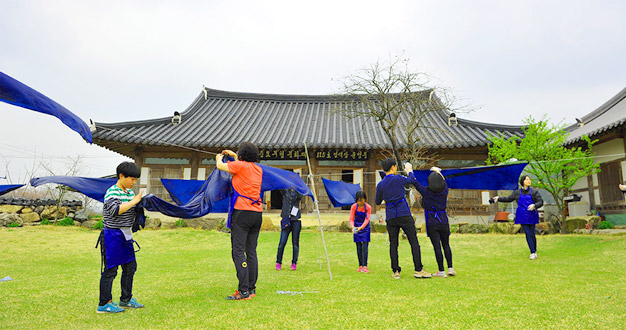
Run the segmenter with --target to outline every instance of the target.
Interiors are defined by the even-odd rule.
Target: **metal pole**
[[[314,180],[312,173],[308,151],[307,147],[305,142],[304,146],[305,148],[305,153],[307,158],[307,162],[309,173],[308,177],[311,183],[314,200],[315,211],[317,212],[318,218],[319,228],[320,232],[326,257],[328,270],[330,279],[332,282],[332,275],[331,268],[324,236],[319,208],[318,198],[317,198]]]

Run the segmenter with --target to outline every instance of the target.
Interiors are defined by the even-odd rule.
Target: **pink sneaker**
[[[282,267],[281,263],[276,263],[276,270],[281,270],[281,265]]]
[[[362,272],[363,270],[363,266],[359,266],[359,269],[358,267],[357,272]]]
[[[291,268],[291,270],[295,271],[296,269],[296,264],[294,263],[292,263]]]
[[[370,272],[367,267],[368,266],[363,266],[362,271],[364,273],[368,273]]]

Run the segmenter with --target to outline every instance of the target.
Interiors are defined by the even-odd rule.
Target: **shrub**
[[[94,215],[89,215],[88,218],[89,220],[93,220],[102,219],[103,217],[104,216],[100,214],[96,214]]]
[[[94,224],[91,228],[97,230],[102,230],[103,228],[103,220],[101,219],[99,220],[98,221],[98,222]]]
[[[74,220],[72,218],[66,217],[64,219],[56,223],[56,225],[63,226],[73,226],[74,224]]]
[[[175,223],[176,226],[179,227],[187,227],[187,225],[184,219],[178,219]]]
[[[604,220],[606,221],[601,221],[598,225],[598,229],[613,229],[614,227],[614,226],[611,222]]]
[[[14,222],[10,223],[6,226],[9,227],[21,227],[22,225],[18,223]]]
[[[52,223],[48,220],[50,219],[44,218],[43,219],[40,223],[40,225],[49,225]]]

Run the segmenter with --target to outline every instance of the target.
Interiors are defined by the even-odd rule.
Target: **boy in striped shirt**
[[[139,308],[143,307],[132,295],[133,278],[137,267],[135,256],[131,229],[136,215],[136,205],[141,201],[142,193],[135,195],[132,189],[140,175],[140,170],[133,162],[123,162],[117,168],[118,182],[108,189],[105,196],[103,210],[103,243],[105,251],[105,270],[101,273],[100,286],[100,300],[97,313],[114,313],[123,312],[125,308]],[[118,265],[122,267],[121,284],[121,294],[119,306],[112,301],[112,283],[117,274]]]

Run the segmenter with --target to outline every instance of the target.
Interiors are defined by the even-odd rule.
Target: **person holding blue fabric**
[[[353,239],[356,245],[359,262],[359,267],[356,272],[370,273],[367,267],[368,261],[368,247],[370,240],[370,235],[371,231],[370,226],[371,206],[366,201],[366,193],[363,191],[358,191],[355,196],[357,202],[351,206],[349,222],[353,232]]]
[[[117,183],[109,188],[105,194],[103,210],[103,230],[98,244],[103,244],[105,253],[103,263],[105,268],[101,274],[99,289],[100,295],[97,313],[114,313],[123,312],[125,308],[141,308],[145,306],[137,302],[132,293],[134,275],[137,268],[131,228],[135,221],[137,204],[141,201],[142,193],[135,195],[132,189],[140,175],[140,170],[133,162],[123,162],[118,166],[116,171],[118,179]],[[112,302],[112,285],[117,273],[118,266],[122,267],[121,284],[121,294],[119,305]]]
[[[283,253],[290,233],[292,234],[292,243],[293,253],[291,266],[291,270],[296,270],[299,252],[299,238],[301,230],[301,219],[300,202],[303,195],[292,189],[284,189],[280,191],[283,197],[283,201],[281,213],[281,234],[277,253],[276,266],[276,270],[280,270],[282,266]]]
[[[434,277],[447,277],[444,268],[443,258],[445,253],[448,269],[448,275],[452,276],[456,275],[456,271],[453,269],[451,249],[449,243],[450,231],[448,217],[446,211],[447,207],[448,187],[445,178],[437,167],[431,167],[432,172],[428,177],[428,186],[424,187],[417,181],[414,186],[422,196],[422,202],[425,214],[426,232],[432,243],[438,265],[438,272],[433,274]],[[443,246],[444,253],[441,251]]]
[[[388,235],[390,243],[390,252],[391,266],[393,273],[392,277],[395,279],[401,279],[401,268],[398,262],[398,250],[399,232],[401,228],[407,236],[411,249],[414,266],[414,278],[429,278],[433,276],[424,270],[421,261],[421,255],[420,248],[416,233],[416,229],[414,220],[411,214],[410,209],[405,197],[405,185],[412,184],[417,182],[413,173],[411,163],[405,163],[405,171],[409,176],[397,175],[397,164],[394,158],[383,159],[382,166],[386,176],[377,184],[375,203],[379,206],[384,200],[386,204],[386,223]]]
[[[225,150],[216,156],[216,167],[222,171],[232,173],[232,195],[229,214],[229,224],[231,231],[232,258],[235,265],[238,281],[238,288],[234,294],[225,298],[229,300],[248,300],[256,295],[256,285],[258,274],[257,244],[262,222],[262,210],[261,187],[263,171],[257,163],[259,159],[259,152],[257,146],[249,142],[240,142],[237,154],[229,150]],[[234,158],[235,161],[223,162],[224,155]]]
[[[537,245],[535,231],[535,225],[539,223],[539,217],[537,209],[543,206],[543,199],[537,190],[532,190],[531,185],[531,178],[527,175],[522,175],[520,178],[519,183],[522,188],[515,190],[509,197],[501,197],[497,196],[493,197],[493,201],[498,202],[508,202],[517,201],[518,206],[516,211],[515,224],[520,224],[525,232],[526,238],[530,251],[530,260],[533,260],[537,258]]]

